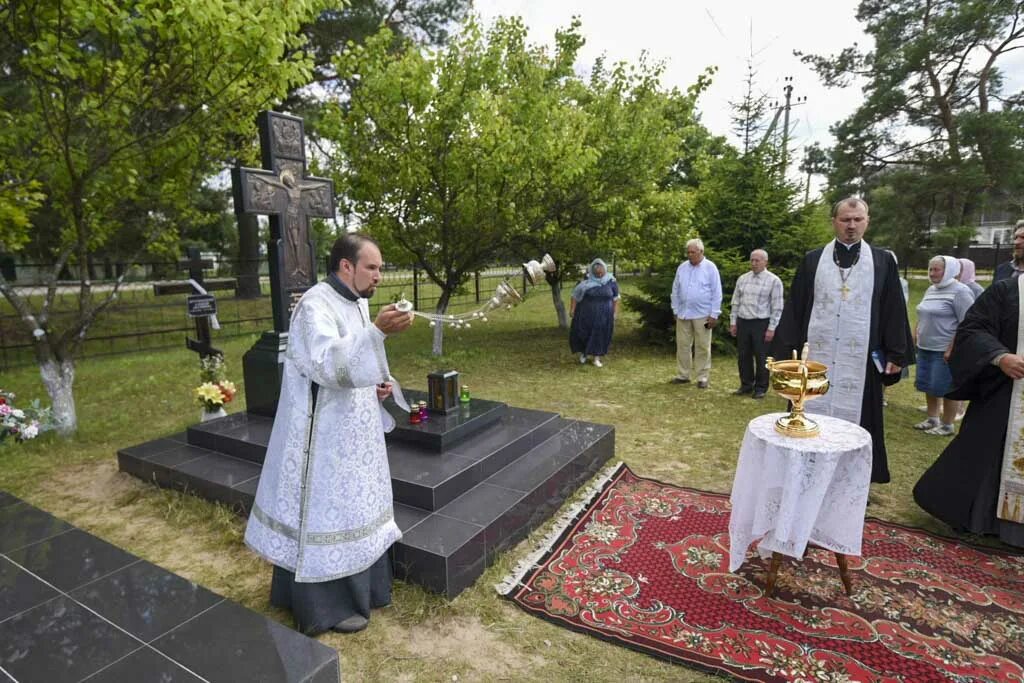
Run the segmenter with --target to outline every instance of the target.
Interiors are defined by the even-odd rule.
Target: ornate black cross
[[[271,293],[275,332],[287,332],[291,311],[300,296],[316,282],[317,262],[315,247],[309,228],[309,217],[333,218],[335,214],[334,189],[332,180],[307,176],[302,118],[264,110],[258,117],[263,169],[237,167],[231,170],[236,213],[256,213],[269,215],[271,232],[269,246]]]

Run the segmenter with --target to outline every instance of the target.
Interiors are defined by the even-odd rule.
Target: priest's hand
[[[378,400],[382,401],[389,397],[392,393],[393,386],[391,382],[386,382],[378,384],[375,388]]]
[[[735,324],[731,324],[729,328],[730,335],[733,337],[737,337],[737,325]]]
[[[1024,378],[1024,356],[1016,354],[1006,353],[999,359],[998,363],[1001,370],[1009,377],[1015,380]]]
[[[395,304],[390,304],[381,308],[376,317],[374,323],[380,331],[387,335],[393,334],[404,331],[411,325],[414,319],[414,314],[411,312],[402,312],[397,310]]]
[[[898,374],[902,371],[902,367],[891,362],[887,362],[885,368],[885,374]]]

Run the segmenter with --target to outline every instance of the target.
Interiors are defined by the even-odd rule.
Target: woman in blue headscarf
[[[593,364],[597,367],[602,367],[601,358],[607,354],[613,334],[614,320],[617,316],[620,296],[618,286],[613,276],[608,273],[606,264],[600,259],[594,259],[589,266],[586,278],[574,288],[570,303],[570,315],[572,319],[570,330],[570,347],[573,353],[579,354],[579,363],[585,364],[588,356],[593,357]]]

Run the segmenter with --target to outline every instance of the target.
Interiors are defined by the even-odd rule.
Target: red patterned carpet
[[[762,594],[767,565],[753,553],[736,575],[727,572],[729,497],[675,486],[635,476],[624,464],[614,472],[591,503],[517,583],[504,586],[507,596],[529,613],[569,628],[685,665],[750,681],[1024,681],[1024,558],[1009,553],[972,547],[913,529],[869,519],[866,524],[862,558],[849,558],[855,592],[844,595],[832,553],[811,549],[803,562],[784,561],[773,600]]]

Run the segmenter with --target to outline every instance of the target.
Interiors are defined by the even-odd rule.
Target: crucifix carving
[[[271,232],[269,247],[271,292],[276,332],[286,332],[292,308],[300,296],[316,282],[316,254],[309,228],[310,217],[334,218],[335,212],[333,181],[326,179],[307,176],[302,119],[270,111],[263,111],[258,118],[263,169],[236,167],[232,171],[236,213],[256,213],[269,215]]]

